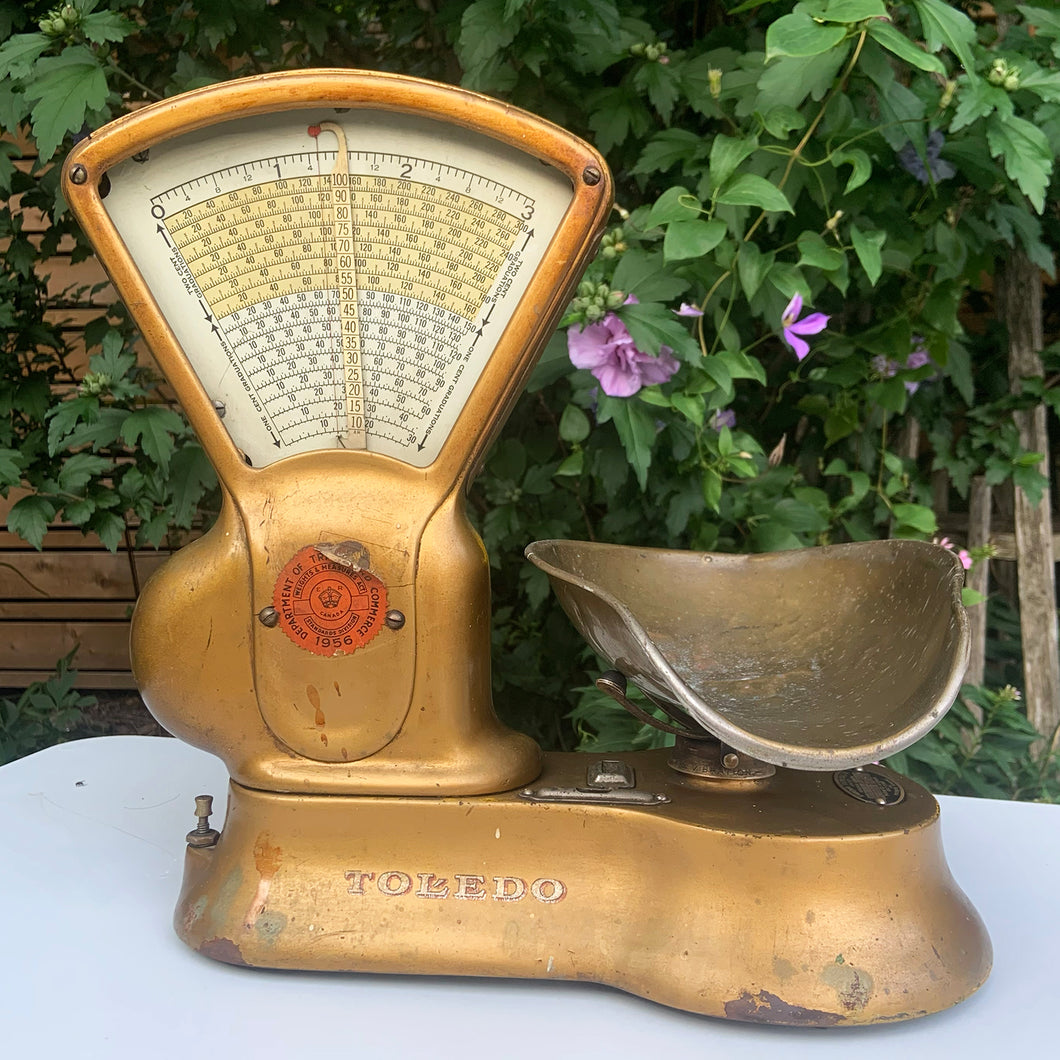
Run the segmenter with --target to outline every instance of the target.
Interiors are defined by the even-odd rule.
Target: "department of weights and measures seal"
[[[295,644],[315,654],[327,656],[350,652],[368,643],[382,628],[387,610],[387,595],[385,585],[369,571],[353,569],[327,557],[315,547],[309,546],[300,550],[286,565],[275,583],[273,606],[278,615],[278,624]]]

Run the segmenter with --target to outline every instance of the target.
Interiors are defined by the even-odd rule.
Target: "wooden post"
[[[1054,743],[1060,721],[1060,644],[1058,638],[1050,488],[1046,485],[1040,502],[1033,506],[1022,489],[1015,489],[1015,524],[1020,617],[1024,667],[1024,694],[1029,720]],[[1041,271],[1018,246],[998,264],[995,285],[998,316],[1007,325],[1009,346],[1008,368],[1011,392],[1020,393],[1020,377],[1043,374],[1040,352],[1044,344],[1042,326]],[[1023,449],[1044,454],[1040,469],[1047,477],[1049,447],[1045,406],[1040,403],[1033,408],[1014,415]]]
[[[969,501],[968,549],[983,548],[989,543],[991,530],[991,488],[986,482],[984,476],[975,476],[971,482]],[[965,681],[970,684],[980,685],[984,684],[986,646],[987,606],[985,601],[969,608],[968,612],[971,640],[971,651]],[[967,573],[966,586],[985,597],[988,593],[990,566],[989,557],[984,557]]]

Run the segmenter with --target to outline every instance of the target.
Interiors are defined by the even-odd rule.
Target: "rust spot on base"
[[[753,995],[746,991],[738,998],[725,1003],[725,1014],[727,1018],[750,1022],[792,1026],[833,1026],[843,1021],[844,1017],[839,1014],[792,1005],[775,995],[763,990]]]
[[[228,964],[246,967],[251,967],[244,959],[238,946],[231,939],[214,937],[206,941],[197,949],[202,955]]]

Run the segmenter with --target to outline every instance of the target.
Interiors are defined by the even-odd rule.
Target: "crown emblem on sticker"
[[[387,593],[384,583],[373,574],[327,554],[315,546],[306,546],[297,552],[284,567],[274,586],[273,606],[279,615],[278,625],[296,645],[315,654],[328,657],[350,653],[368,643],[382,629],[387,609]],[[368,552],[362,548],[366,560]]]

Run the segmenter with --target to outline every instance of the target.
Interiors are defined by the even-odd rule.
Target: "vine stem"
[[[142,91],[146,95],[150,98],[156,101],[161,101],[164,97],[140,81],[117,64],[113,57],[108,57],[108,68]]]
[[[862,30],[860,34],[852,56],[842,74],[836,81],[813,121],[800,141],[789,157],[786,167],[777,187],[781,190],[790,176],[795,163],[801,155],[822,120],[832,100],[844,85],[855,67],[867,36],[867,30]],[[743,241],[748,242],[766,217],[768,211],[763,210],[746,234]]]

